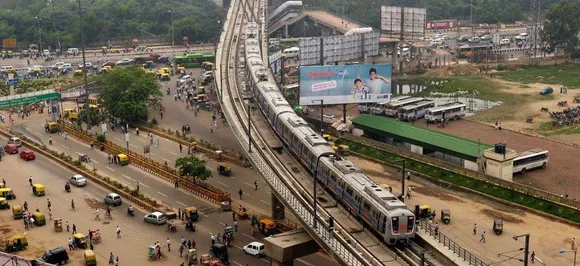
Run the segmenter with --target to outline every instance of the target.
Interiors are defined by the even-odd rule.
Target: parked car
[[[72,65],[70,63],[66,63],[58,70],[65,72],[71,71],[72,69]]]
[[[154,213],[150,213],[144,216],[144,221],[150,223],[158,225],[164,224],[167,222],[167,218],[163,213],[159,212],[152,212]]]
[[[69,183],[78,187],[84,186],[88,183],[86,183],[86,178],[83,176],[79,174],[78,174],[71,176],[69,179]]]
[[[8,144],[14,144],[19,147],[22,146],[22,143],[20,138],[16,137],[12,137],[8,140]]]
[[[479,43],[481,40],[481,38],[477,37],[473,37],[469,39],[469,42],[472,43]]]
[[[25,149],[20,152],[20,158],[26,160],[26,161],[30,160],[34,160],[36,157],[34,152],[29,149]]]
[[[249,254],[258,257],[260,257],[265,255],[264,244],[256,241],[248,244],[243,247],[243,250],[245,254]]]
[[[553,92],[553,88],[550,87],[546,87],[539,92],[540,94],[541,95],[545,95],[554,93]]]
[[[57,62],[50,67],[53,69],[59,69],[66,63],[64,62]]]
[[[66,264],[69,259],[66,249],[62,247],[59,247],[46,251],[42,258],[38,259],[40,261],[56,265],[62,265]]]
[[[468,42],[470,38],[469,36],[461,36],[456,40],[459,42]]]
[[[70,55],[78,55],[79,53],[79,49],[77,48],[70,48],[67,50],[67,54]]]
[[[102,65],[102,67],[109,66],[114,68],[116,66],[116,62],[112,61],[109,61],[105,63]]]
[[[0,73],[7,73],[16,72],[16,69],[12,66],[3,66],[1,67],[0,68]]]
[[[501,40],[500,41],[500,46],[510,46],[510,42],[511,43],[509,39],[503,39]]]
[[[90,62],[86,62],[85,64],[85,68],[88,69],[90,69],[92,67],[92,63]],[[78,66],[79,69],[83,68],[83,64],[81,62]]]
[[[108,194],[107,194],[104,200],[106,204],[113,205],[117,205],[117,206],[122,204],[122,200],[120,196],[121,195],[119,195],[115,193],[110,193]]]
[[[129,65],[133,63],[134,61],[134,60],[129,58],[125,58],[116,62],[117,65]]]
[[[491,40],[492,38],[492,36],[490,35],[484,35],[479,38],[482,40]]]

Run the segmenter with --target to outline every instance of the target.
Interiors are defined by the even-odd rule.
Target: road
[[[232,223],[231,213],[227,212],[222,213],[215,205],[192,196],[189,192],[182,189],[175,189],[172,184],[160,178],[143,171],[132,165],[124,166],[107,163],[107,155],[97,150],[91,150],[89,146],[71,137],[65,140],[63,136],[52,134],[53,142],[52,148],[59,152],[63,152],[77,159],[78,153],[87,153],[93,161],[86,166],[90,168],[97,168],[100,173],[110,178],[133,188],[139,182],[140,190],[146,195],[176,209],[188,206],[196,206],[202,214],[201,221],[197,224],[198,230],[194,235],[204,234],[204,239],[194,238],[202,251],[209,247],[209,237],[212,231],[216,234],[222,231],[225,224]],[[240,252],[242,246],[252,241],[260,239],[264,236],[256,232],[254,237],[249,236],[249,221],[239,221],[240,231],[245,233],[236,235],[236,243],[237,247],[230,255],[231,260],[245,266],[244,262],[252,265],[263,265],[256,259],[235,253]],[[38,114],[29,116],[27,120],[16,120],[15,130],[23,131],[40,142],[47,143],[48,135],[43,132],[42,124],[44,117]],[[242,201],[234,200],[233,205],[241,204],[245,206],[252,205],[247,209],[263,213],[269,213],[269,205],[265,205],[270,201],[270,196],[259,197],[249,188]],[[323,255],[315,254],[298,260],[298,265],[315,265],[319,262],[333,262]],[[228,185],[231,182],[235,182],[236,173],[231,178],[221,183]],[[257,191],[269,195],[269,191],[264,188]],[[259,208],[257,201],[263,204],[263,209]],[[225,177],[217,176],[211,179],[216,179]],[[184,232],[181,226],[178,231]],[[179,239],[171,239],[175,243]],[[163,141],[160,146],[166,146]],[[101,197],[107,194],[103,192]],[[263,203],[260,199],[265,199]],[[65,183],[64,178],[61,182]]]

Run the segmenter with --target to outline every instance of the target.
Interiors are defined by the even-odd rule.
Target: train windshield
[[[409,216],[407,220],[407,233],[409,233],[413,232],[414,224],[415,224],[414,217],[415,216]]]
[[[399,221],[398,217],[393,217],[392,220],[392,228],[393,234],[399,234]]]

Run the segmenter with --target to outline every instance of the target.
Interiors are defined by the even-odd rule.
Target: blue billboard
[[[300,67],[300,92],[299,105],[311,105],[320,104],[320,100],[323,100],[325,105],[330,104],[367,103],[387,101],[391,98],[392,64],[374,64],[372,65],[355,65],[333,66],[304,66]]]

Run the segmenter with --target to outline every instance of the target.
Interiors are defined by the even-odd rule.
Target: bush
[[[106,139],[106,136],[102,134],[101,135],[97,135],[97,141],[98,141],[102,143],[104,143]]]

